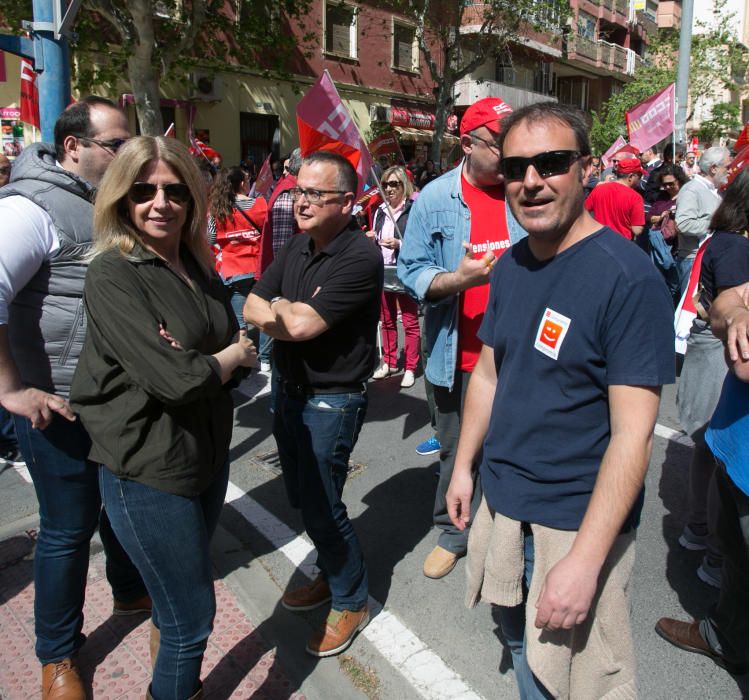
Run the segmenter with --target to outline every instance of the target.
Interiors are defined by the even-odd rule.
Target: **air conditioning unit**
[[[218,101],[222,99],[224,94],[224,87],[222,78],[214,73],[196,71],[190,74],[190,97],[195,100],[214,101]]]

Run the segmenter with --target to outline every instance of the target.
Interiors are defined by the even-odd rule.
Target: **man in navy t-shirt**
[[[551,103],[528,106],[507,117],[501,138],[506,192],[512,212],[529,235],[499,260],[492,275],[489,304],[478,335],[484,344],[469,387],[454,472],[447,499],[451,519],[461,528],[475,515],[468,556],[469,586],[474,575],[480,579],[477,596],[498,604],[502,629],[512,654],[521,697],[582,696],[579,684],[584,678],[586,697],[634,690],[634,658],[628,626],[627,587],[634,555],[634,537],[662,384],[674,382],[672,307],[667,288],[645,254],[618,234],[594,221],[584,207],[584,186],[591,164],[585,116],[576,109]],[[483,447],[481,473],[485,499],[477,514],[470,514],[472,457]],[[508,604],[506,581],[516,566],[523,581],[521,600]],[[525,626],[526,612],[535,616],[534,626]],[[478,520],[489,522],[484,538]]]

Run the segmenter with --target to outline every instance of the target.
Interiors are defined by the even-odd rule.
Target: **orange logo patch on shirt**
[[[571,324],[571,319],[548,308],[547,308],[544,313],[539,325],[534,345],[535,349],[555,360],[557,359],[564,340]]]

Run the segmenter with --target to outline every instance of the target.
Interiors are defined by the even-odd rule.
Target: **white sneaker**
[[[383,379],[394,373],[396,369],[391,369],[388,364],[384,363],[373,373],[373,379],[378,380]]]
[[[409,388],[413,386],[415,382],[415,378],[413,370],[405,370],[400,386],[403,388]]]
[[[271,363],[268,361],[261,361],[260,364],[260,372],[270,372],[271,370]]]

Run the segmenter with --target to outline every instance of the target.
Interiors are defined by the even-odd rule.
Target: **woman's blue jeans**
[[[35,589],[34,614],[37,656],[42,664],[52,663],[75,655],[86,639],[82,633],[83,609],[89,564],[90,542],[98,523],[106,557],[106,574],[116,600],[130,602],[145,594],[146,590],[140,575],[113,533],[105,512],[101,510],[97,465],[87,460],[91,442],[79,419],[73,423],[55,413],[49,426],[43,430],[32,428],[30,420],[14,415],[15,428],[21,450],[32,478],[39,505],[40,528],[34,559],[34,575]]]
[[[137,482],[118,478],[103,465],[98,471],[102,496],[114,531],[140,572],[153,602],[152,620],[162,636],[151,685],[151,694],[154,700],[186,700],[200,688],[200,669],[216,611],[209,543],[218,522],[228,484],[229,468],[228,464],[204,493],[197,497],[188,498],[164,492]]]
[[[342,494],[348,471],[348,461],[359,434],[367,408],[367,392],[306,395],[281,382],[275,398],[273,432],[278,448],[287,492],[291,506],[300,509],[305,528],[318,552],[317,564],[330,586],[333,608],[339,610],[359,610],[368,603],[368,575],[359,541],[342,500]]]

